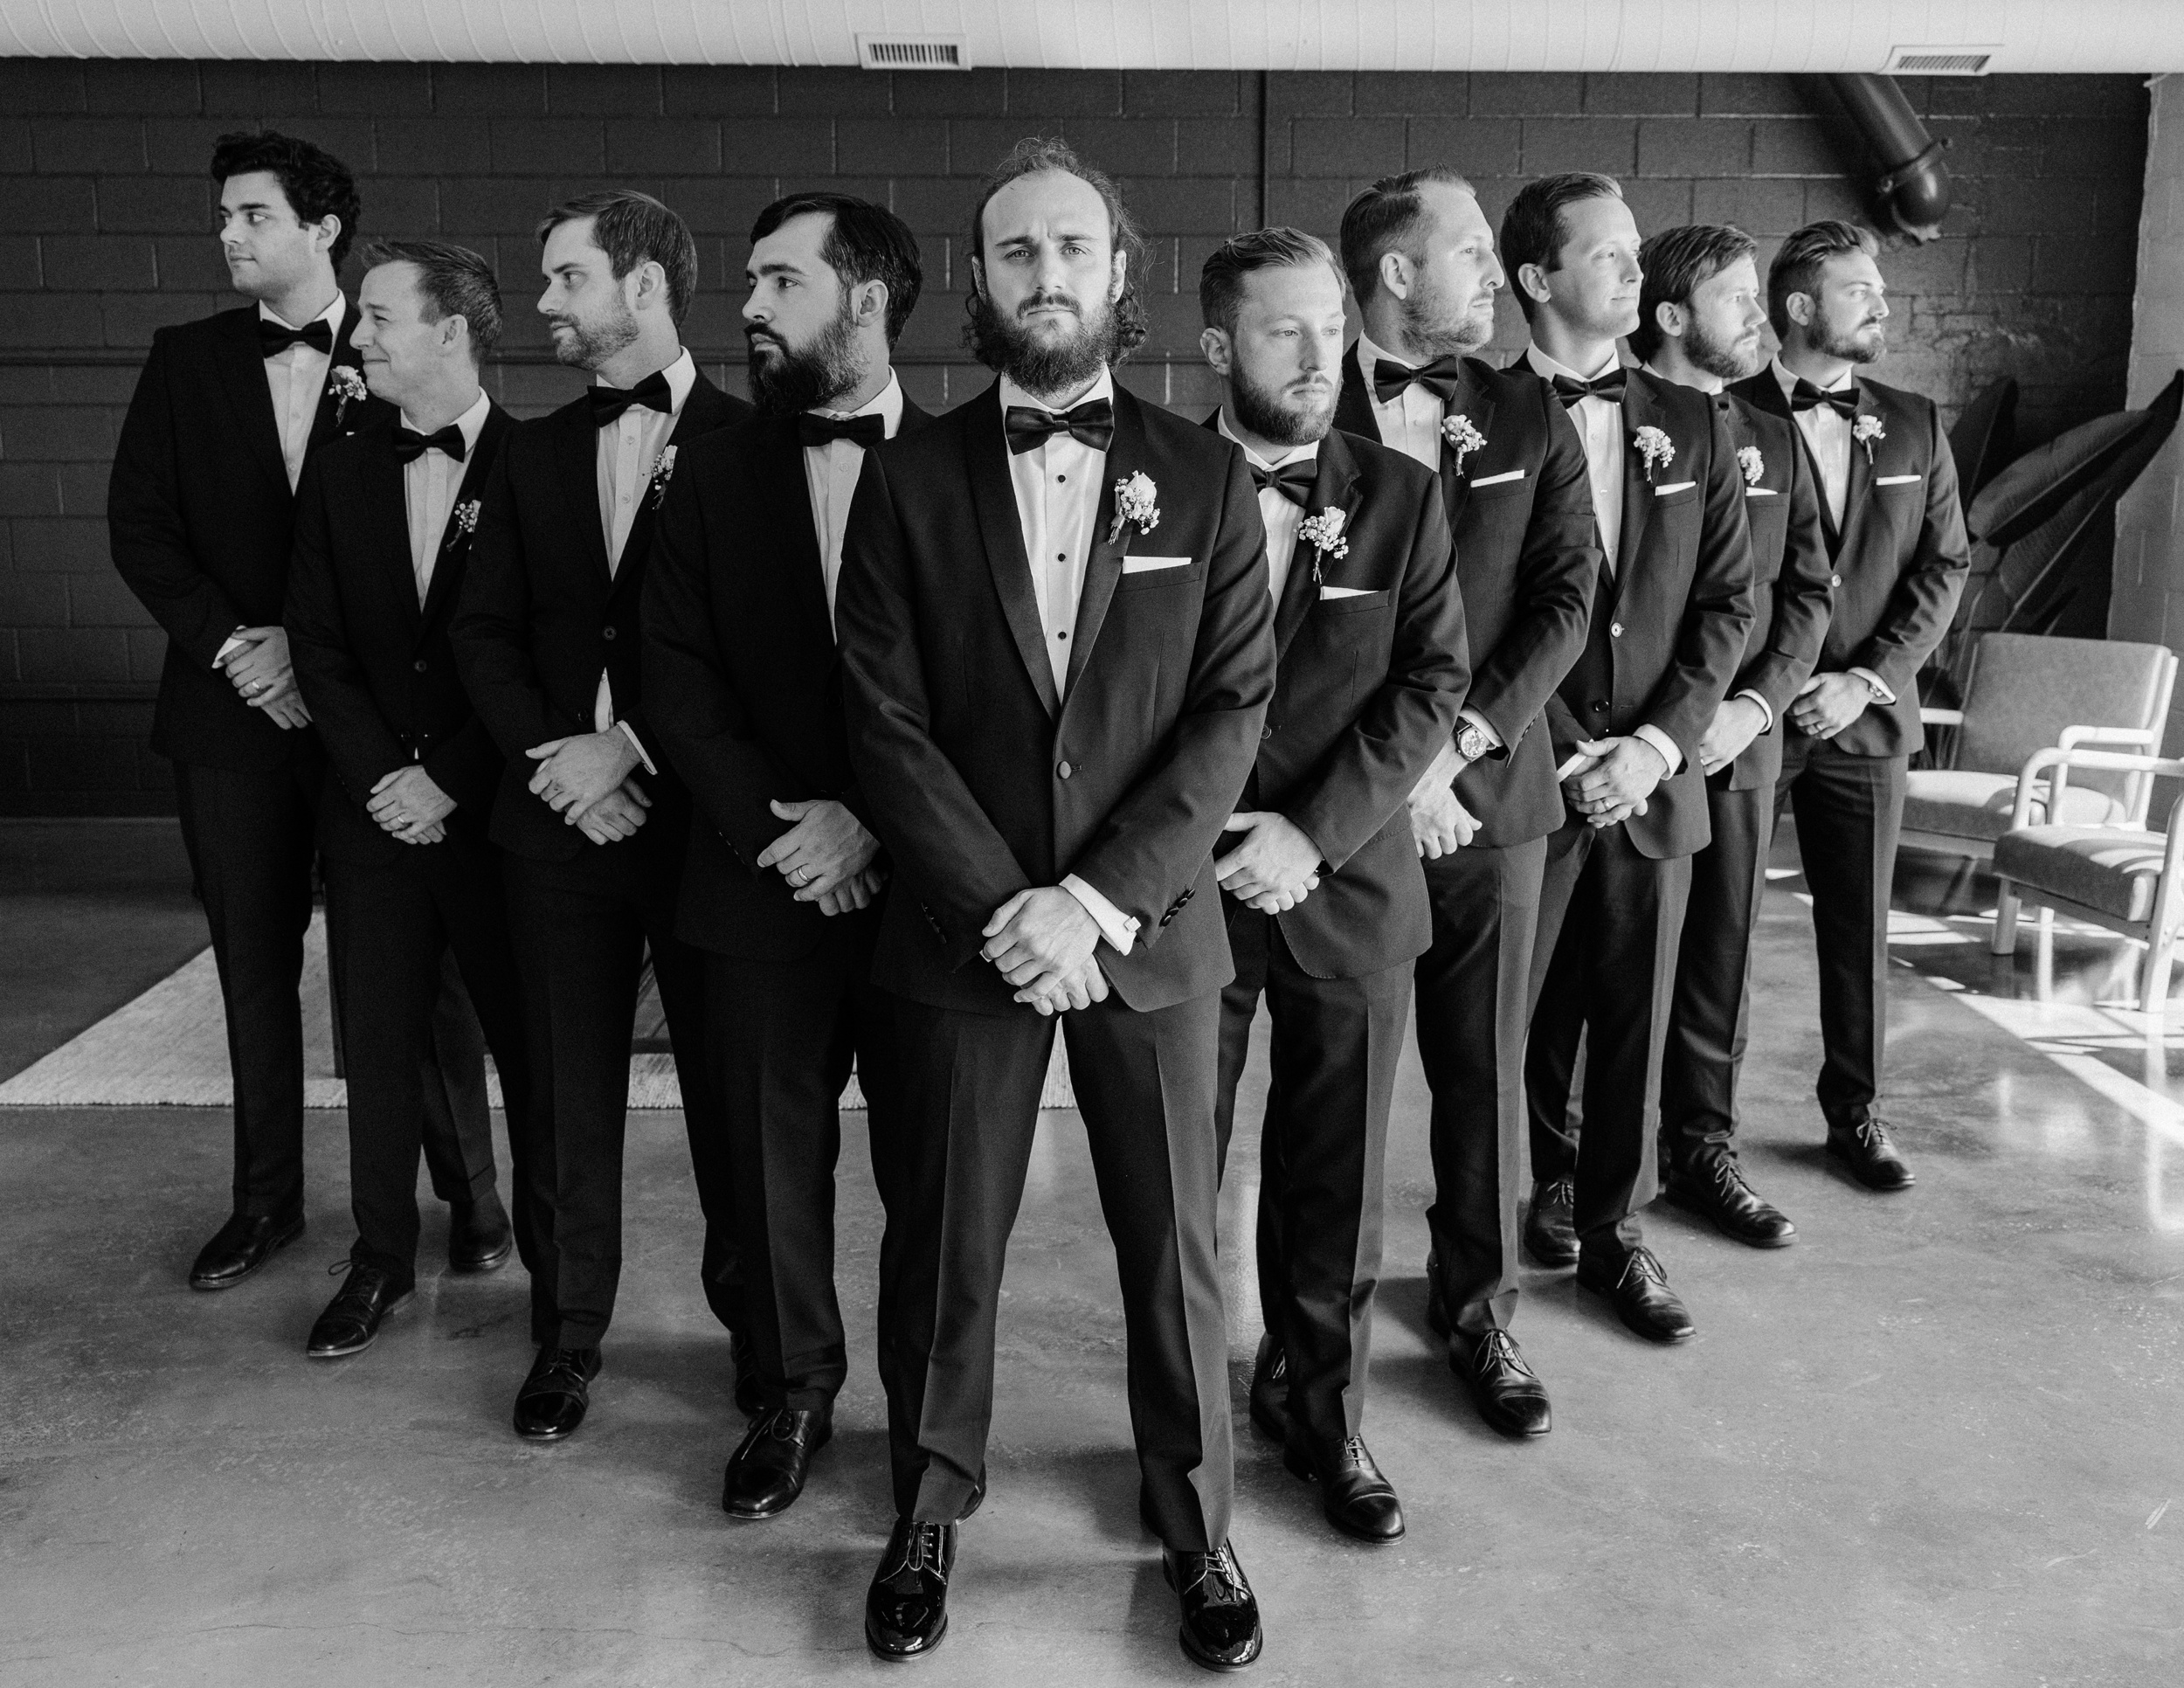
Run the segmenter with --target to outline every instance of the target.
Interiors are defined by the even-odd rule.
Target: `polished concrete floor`
[[[2031,1042],[2010,1014],[2092,1013],[2121,979],[2108,940],[2057,939],[2044,981],[2035,955],[1992,962],[1975,941],[1977,889],[1930,876],[1895,979],[1891,1111],[1921,1181],[1910,1194],[1875,1198],[1835,1177],[1818,1152],[1809,924],[1791,875],[1770,896],[1745,1132],[1751,1178],[1800,1224],[1794,1249],[1754,1254],[1657,1207],[1649,1233],[1701,1327],[1696,1342],[1662,1352],[1632,1339],[1561,1276],[1530,1272],[1517,1329],[1555,1399],[1554,1434],[1514,1447],[1485,1432],[1458,1394],[1423,1326],[1424,1092],[1413,1057],[1401,1076],[1368,1437],[1406,1498],[1411,1533],[1385,1551],[1340,1541],[1239,1411],[1239,1549],[1266,1608],[1261,1682],[1579,1685],[2146,1685],[2177,1680],[2184,1651],[2184,1110],[2128,1036]],[[878,1211],[854,1133],[841,1171],[841,1284],[853,1322],[853,1375],[807,1497],[781,1521],[738,1526],[717,1510],[719,1469],[741,1429],[726,1401],[732,1372],[692,1276],[698,1228],[677,1116],[641,1115],[632,1126],[625,1295],[589,1424],[558,1449],[519,1444],[506,1414],[528,1359],[517,1269],[483,1280],[436,1276],[368,1354],[336,1365],[306,1362],[301,1345],[349,1242],[341,1116],[310,1122],[310,1231],[258,1279],[226,1295],[191,1295],[182,1273],[225,1206],[228,1124],[216,1110],[12,1110],[0,1127],[0,1684],[796,1684],[883,1678],[859,1632],[862,1590],[888,1524],[881,1398],[870,1362]],[[1170,1599],[1137,1519],[1113,1270],[1075,1116],[1047,1115],[1010,1263],[988,1505],[965,1529],[945,1651],[913,1672],[948,1685],[1188,1682]],[[149,925],[115,889],[0,898],[0,1023],[20,1026],[48,966],[77,981],[43,1036],[100,1012],[82,980],[109,976],[107,1008],[140,989]],[[1238,1401],[1258,1325],[1248,1275],[1232,1271],[1230,1316]],[[1227,1260],[1248,1263],[1249,1139],[1224,1205]],[[428,1205],[427,1256],[445,1233]]]

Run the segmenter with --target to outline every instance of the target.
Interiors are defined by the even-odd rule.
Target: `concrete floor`
[[[1650,1235],[1701,1326],[1693,1344],[1659,1352],[1628,1336],[1562,1275],[1529,1274],[1517,1332],[1555,1398],[1554,1434],[1528,1447],[1494,1438],[1460,1398],[1423,1326],[1424,1092],[1413,1057],[1401,1078],[1369,1439],[1406,1498],[1411,1534],[1389,1551],[1344,1544],[1239,1411],[1239,1548],[1264,1604],[1269,1641],[1255,1681],[1566,1685],[2139,1685],[2175,1680],[2184,1648],[2184,1132],[2155,1106],[2121,1106],[1966,1004],[1970,990],[2022,995],[2036,968],[1944,944],[1897,970],[1891,1111],[1921,1181],[1909,1195],[1875,1198],[1834,1177],[1820,1156],[1808,920],[1791,878],[1770,897],[1745,1125],[1749,1174],[1800,1227],[1795,1248],[1759,1255],[1656,1207]],[[861,1144],[844,1155],[841,1283],[853,1321],[853,1375],[811,1491],[783,1520],[737,1526],[717,1510],[719,1469],[741,1430],[726,1401],[731,1368],[691,1276],[698,1235],[679,1117],[644,1115],[632,1128],[625,1297],[589,1424],[559,1449],[519,1444],[506,1414],[529,1359],[517,1269],[486,1280],[432,1277],[370,1353],[334,1366],[306,1362],[301,1344],[349,1243],[342,1117],[312,1117],[310,1232],[257,1280],[224,1296],[191,1295],[182,1273],[225,1206],[228,1127],[221,1112],[0,1111],[0,1684],[802,1684],[888,1677],[862,1646],[860,1599],[889,1520],[870,1314],[879,1220]],[[945,1651],[917,1671],[937,1684],[1198,1681],[1174,1646],[1174,1608],[1137,1522],[1113,1270],[1075,1116],[1048,1115],[1011,1262],[988,1505],[965,1530]],[[1250,1142],[1225,1202],[1237,1401],[1258,1325],[1248,1274]],[[2062,973],[2098,996],[2115,946],[2069,946]],[[0,976],[0,1000],[22,992],[20,953]],[[114,938],[112,919],[84,924],[86,951]],[[445,1232],[428,1204],[428,1259]]]

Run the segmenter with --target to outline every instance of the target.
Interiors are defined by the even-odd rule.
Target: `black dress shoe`
[[[351,1263],[343,1283],[312,1327],[307,1344],[308,1357],[321,1359],[345,1357],[363,1351],[374,1342],[385,1317],[407,1306],[414,1297],[411,1289],[395,1290],[390,1273],[364,1263]]]
[[[1550,1402],[1543,1384],[1529,1368],[1511,1333],[1498,1327],[1476,1337],[1462,1332],[1450,1334],[1448,1353],[1451,1371],[1467,1385],[1478,1412],[1488,1425],[1504,1435],[1522,1438],[1542,1436],[1551,1429]]]
[[[1870,1117],[1846,1126],[1829,1126],[1826,1145],[1827,1152],[1842,1163],[1852,1177],[1868,1188],[1885,1193],[1910,1188],[1915,1182],[1915,1176],[1890,1141],[1886,1120]]]
[[[1622,1323],[1635,1334],[1663,1344],[1681,1342],[1695,1333],[1695,1327],[1680,1299],[1669,1289],[1664,1270],[1649,1249],[1641,1247],[1618,1254],[1587,1252],[1579,1264],[1578,1283],[1607,1297]]]
[[[755,1421],[725,1468],[722,1507],[731,1516],[753,1520],[772,1518],[786,1511],[803,1491],[812,1456],[831,1440],[831,1418],[819,1412],[784,1407]]]
[[[1374,1546],[1398,1541],[1406,1532],[1400,1505],[1392,1485],[1379,1469],[1360,1435],[1331,1440],[1293,1433],[1285,1444],[1284,1463],[1292,1474],[1318,1484],[1323,1511],[1330,1523],[1342,1534]]]
[[[602,1354],[598,1347],[576,1348],[543,1346],[516,1399],[513,1415],[514,1429],[520,1436],[531,1441],[558,1441],[573,1433],[581,1425],[588,1408],[588,1386],[602,1370]]]
[[[1664,1181],[1664,1193],[1672,1203],[1710,1220],[1724,1235],[1753,1248],[1773,1249],[1790,1245],[1795,1238],[1795,1227],[1783,1214],[1759,1197],[1747,1184],[1734,1151],[1710,1148],[1671,1166]]]
[[[283,1219],[234,1214],[201,1249],[191,1268],[189,1281],[193,1290],[217,1290],[232,1287],[259,1272],[273,1253],[304,1233],[305,1221],[301,1212]]]
[[[731,1357],[737,1371],[733,1396],[736,1408],[747,1417],[755,1419],[765,1412],[763,1387],[759,1377],[754,1341],[742,1332],[731,1332]]]
[[[1275,1441],[1286,1441],[1289,1425],[1286,1354],[1277,1339],[1271,1334],[1264,1334],[1259,1341],[1249,1392],[1249,1415],[1252,1423],[1264,1434]]]
[[[957,1549],[957,1525],[903,1518],[897,1520],[886,1551],[867,1594],[865,1630],[869,1649],[881,1658],[896,1662],[930,1654],[941,1643],[947,1629],[946,1595]]]
[[[1523,1234],[1524,1247],[1538,1264],[1552,1269],[1565,1269],[1579,1263],[1579,1251],[1574,1228],[1574,1181],[1567,1177],[1536,1184]]]
[[[1257,1603],[1231,1545],[1225,1541],[1214,1553],[1163,1549],[1163,1575],[1179,1598],[1182,1616],[1178,1639],[1185,1656],[1200,1665],[1220,1671],[1239,1670],[1256,1661],[1262,1649],[1263,1638]]]
[[[481,1274],[495,1270],[506,1263],[513,1249],[512,1224],[496,1193],[490,1190],[472,1204],[451,1204],[448,1254],[449,1270],[458,1274]]]

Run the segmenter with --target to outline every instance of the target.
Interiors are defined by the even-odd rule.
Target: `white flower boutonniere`
[[[1655,467],[1666,467],[1675,458],[1676,449],[1669,437],[1659,427],[1646,425],[1635,430],[1634,443],[1641,456],[1648,481],[1651,483]]]
[[[1160,521],[1156,482],[1141,471],[1134,473],[1128,480],[1118,480],[1115,484],[1115,517],[1106,537],[1111,545],[1119,536],[1125,521],[1135,525],[1140,536],[1156,529]]]
[[[1757,486],[1765,474],[1764,456],[1758,446],[1747,446],[1738,450],[1737,459],[1746,486]]]
[[[1321,582],[1321,563],[1346,557],[1349,547],[1344,534],[1347,513],[1338,507],[1328,506],[1301,522],[1299,529],[1299,539],[1315,549],[1312,579],[1316,585]]]
[[[1446,417],[1441,425],[1441,434],[1448,446],[1454,454],[1455,469],[1461,474],[1466,456],[1483,448],[1488,441],[1471,422],[1467,414],[1456,413]]]
[[[352,402],[362,402],[370,395],[367,385],[358,370],[353,366],[337,365],[330,371],[328,391],[336,398],[335,428],[344,426],[346,410]]]
[[[663,502],[674,468],[678,448],[672,444],[664,448],[656,460],[650,476],[652,507],[657,510]]]
[[[1885,432],[1880,418],[1870,413],[1862,413],[1857,416],[1852,430],[1852,439],[1863,446],[1870,465],[1873,462],[1873,442],[1885,439]]]
[[[481,510],[481,500],[473,499],[456,505],[453,514],[453,519],[459,535],[466,538],[473,535]]]

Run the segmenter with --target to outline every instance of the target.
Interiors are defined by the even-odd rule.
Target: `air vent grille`
[[[1984,76],[1997,49],[1991,47],[1894,47],[1883,69],[1885,73],[1899,75],[1954,76]]]
[[[857,38],[862,68],[884,71],[967,71],[971,68],[967,38],[960,36],[904,35],[876,36],[860,34]]]

